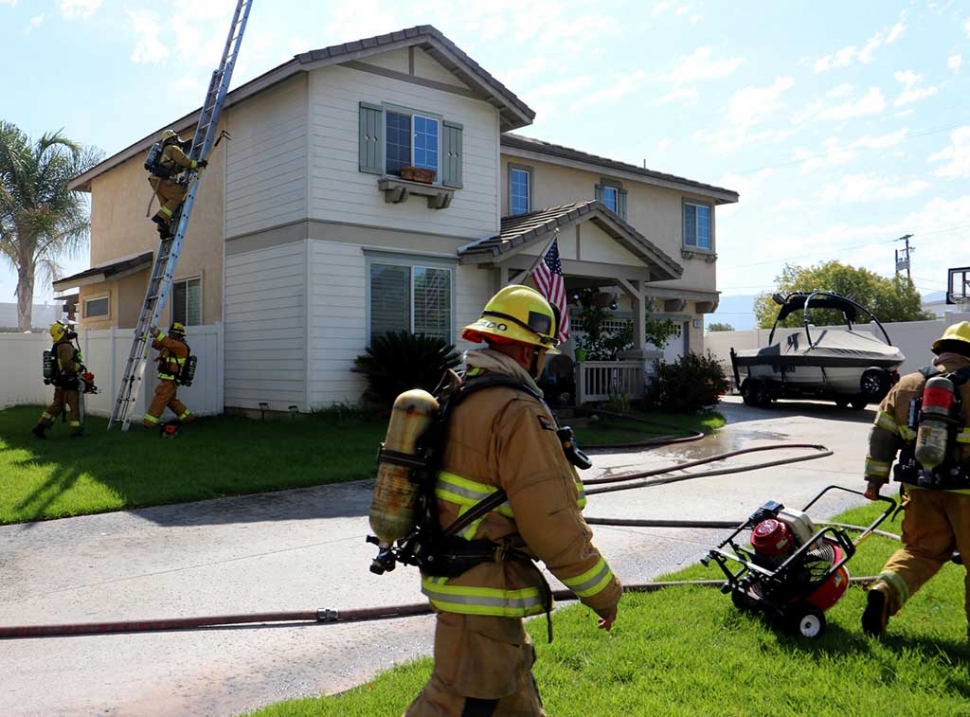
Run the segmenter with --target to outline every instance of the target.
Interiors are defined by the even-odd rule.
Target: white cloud
[[[62,16],[69,19],[77,17],[84,19],[92,16],[102,4],[102,0],[60,0],[60,9]]]
[[[886,177],[870,173],[843,176],[838,183],[826,185],[819,194],[819,199],[824,202],[856,203],[889,199],[896,199],[912,197],[930,187],[930,183],[922,180],[912,180],[900,182],[897,178]]]
[[[167,47],[160,39],[162,31],[158,16],[155,12],[147,10],[127,11],[131,22],[132,30],[137,39],[131,58],[135,63],[147,63],[156,64],[168,57],[169,51]]]
[[[754,131],[754,127],[766,121],[783,106],[782,95],[795,84],[792,77],[780,77],[769,87],[748,87],[738,91],[731,98],[726,113],[728,126],[720,126],[714,130],[699,130],[692,133],[692,137],[699,142],[710,145],[715,152],[727,152],[755,143],[772,143],[782,141],[796,133],[795,129],[765,129]]]
[[[589,75],[580,75],[546,84],[523,94],[528,97],[527,102],[544,99],[557,97],[575,92],[589,87],[593,82],[593,77]]]
[[[701,81],[723,78],[733,73],[742,63],[742,58],[712,59],[712,52],[711,47],[698,47],[692,54],[683,58],[673,70],[660,76],[661,80],[672,82],[678,85]]]
[[[20,0],[0,0],[0,5],[8,5],[12,7],[16,7],[19,1]]]
[[[963,63],[962,55],[958,54],[952,54],[947,59],[947,65],[948,69],[955,73],[959,73]]]
[[[886,100],[880,88],[872,87],[857,101],[849,102],[822,110],[817,117],[821,119],[841,120],[874,114],[878,114],[886,108]]]
[[[839,166],[847,164],[855,159],[859,153],[854,149],[842,146],[836,138],[828,138],[823,142],[824,150],[822,154],[813,153],[799,149],[795,152],[795,160],[804,160],[800,169],[801,173],[806,174],[820,168]]]
[[[522,61],[516,62],[514,67],[506,71],[497,73],[501,81],[508,86],[527,77],[546,71],[548,68],[548,63],[545,55],[539,54],[523,62]]]
[[[38,28],[42,25],[44,18],[44,14],[42,13],[31,18],[27,26],[24,30],[25,35],[29,34],[33,30]]]
[[[904,88],[902,93],[897,98],[894,102],[894,106],[898,107],[921,100],[936,94],[938,90],[936,86],[928,87],[916,87],[922,82],[923,76],[910,70],[903,72],[895,71],[894,76],[896,80],[903,84]]]
[[[774,170],[767,168],[751,174],[726,173],[717,182],[718,186],[728,187],[738,192],[744,202],[749,202],[761,195],[761,189],[774,174]]]
[[[664,151],[671,145],[672,141],[669,137],[661,140],[657,144],[657,150]]]
[[[842,83],[826,93],[826,97],[834,98],[838,98],[850,96],[854,90],[854,86],[849,83]]]
[[[749,126],[764,120],[783,106],[780,97],[796,83],[792,77],[782,77],[777,79],[770,87],[747,87],[735,93],[729,104],[727,115],[728,119],[733,125]]]
[[[813,68],[816,73],[822,73],[837,67],[845,67],[857,61],[863,64],[871,63],[875,51],[884,45],[891,44],[901,36],[907,27],[902,17],[890,30],[881,29],[868,39],[861,48],[851,45],[844,47],[832,54],[826,55],[820,58],[813,64]]]
[[[897,145],[907,138],[909,130],[904,128],[895,132],[872,137],[866,135],[859,139],[854,141],[848,145],[849,149],[863,148],[866,149],[886,149]]]
[[[627,75],[618,75],[612,85],[585,95],[570,105],[570,111],[575,112],[584,107],[592,104],[599,105],[604,103],[613,102],[635,91],[640,85],[645,75],[643,69]]]
[[[695,105],[700,93],[696,89],[679,87],[672,90],[658,100],[658,104],[681,102],[686,105]]]
[[[965,126],[955,130],[951,135],[951,145],[929,157],[928,162],[946,161],[947,163],[936,170],[935,175],[948,178],[970,178],[970,126]]]

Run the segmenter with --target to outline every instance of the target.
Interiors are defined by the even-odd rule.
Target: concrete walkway
[[[364,482],[21,525],[0,527],[0,626],[109,621],[237,613],[358,608],[422,602],[416,571],[407,568],[376,577],[367,569],[375,550],[365,543],[371,483]],[[234,715],[285,699],[336,692],[364,682],[391,665],[430,653],[433,617],[417,617],[349,625],[247,626],[171,632],[13,640],[0,642],[4,679],[0,700],[1,715]],[[720,407],[730,422],[719,434],[694,443],[646,451],[596,455],[586,478],[663,466],[744,447],[787,442],[822,443],[836,452],[832,457],[787,466],[590,497],[586,515],[599,517],[742,520],[769,498],[800,508],[826,485],[837,484],[861,490],[866,439],[874,411],[842,411],[825,404],[783,403],[768,411],[749,408],[732,396]],[[595,527],[596,542],[625,583],[642,582],[696,562],[726,531]],[[812,517],[823,518],[864,500],[844,493],[813,509]],[[742,456],[735,463],[752,464],[806,453],[782,451]]]

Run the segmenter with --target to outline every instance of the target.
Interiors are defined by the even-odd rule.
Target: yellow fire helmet
[[[174,322],[171,326],[169,331],[169,335],[176,338],[184,339],[186,334],[185,330],[185,326],[180,322]]]
[[[50,326],[49,331],[52,339],[56,343],[63,339],[67,332],[67,326],[57,321]]]
[[[513,341],[547,348],[549,354],[558,354],[557,346],[559,342],[556,336],[559,323],[558,310],[553,306],[536,290],[522,285],[511,285],[502,289],[489,300],[483,310],[481,318],[463,329],[462,338],[478,344],[491,338],[501,343]]]
[[[945,344],[951,342],[959,342],[966,345],[959,348],[959,353],[966,355],[970,355],[970,322],[963,321],[947,327],[943,334],[940,338],[933,342],[932,349],[934,353],[939,353],[946,349]]]
[[[181,144],[182,142],[176,131],[172,129],[167,129],[162,132],[161,139],[163,143],[168,141],[173,140]]]

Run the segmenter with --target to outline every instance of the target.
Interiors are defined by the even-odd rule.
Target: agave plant
[[[417,387],[432,392],[446,370],[459,364],[461,357],[455,346],[440,338],[406,331],[384,333],[373,339],[365,354],[356,358],[353,371],[367,376],[368,386],[363,399],[383,408],[389,408],[400,393]]]

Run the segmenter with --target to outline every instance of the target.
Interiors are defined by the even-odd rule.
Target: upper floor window
[[[402,167],[435,170],[435,184],[456,188],[462,188],[463,126],[428,112],[361,102],[359,106],[359,171],[376,174],[400,176]]]
[[[84,303],[84,318],[109,318],[109,296],[95,298],[86,299]]]
[[[393,111],[386,111],[386,174],[400,175],[402,167],[410,166],[438,171],[438,148],[439,120],[416,114],[411,115]]]
[[[430,266],[408,263],[386,263],[378,258],[370,262],[369,270],[370,286],[369,295],[370,339],[386,332],[403,330],[437,337],[452,342],[452,269],[446,267]]]
[[[172,322],[179,322],[186,326],[202,325],[202,305],[201,278],[195,278],[173,282]]]
[[[711,206],[703,204],[698,204],[684,201],[684,236],[683,243],[685,248],[692,248],[708,250],[712,250]]]
[[[601,179],[600,183],[595,186],[595,199],[601,203],[622,218],[626,220],[627,214],[627,191],[622,188],[622,183],[614,180]]]
[[[511,216],[529,213],[531,209],[531,168],[509,165],[509,212]]]

